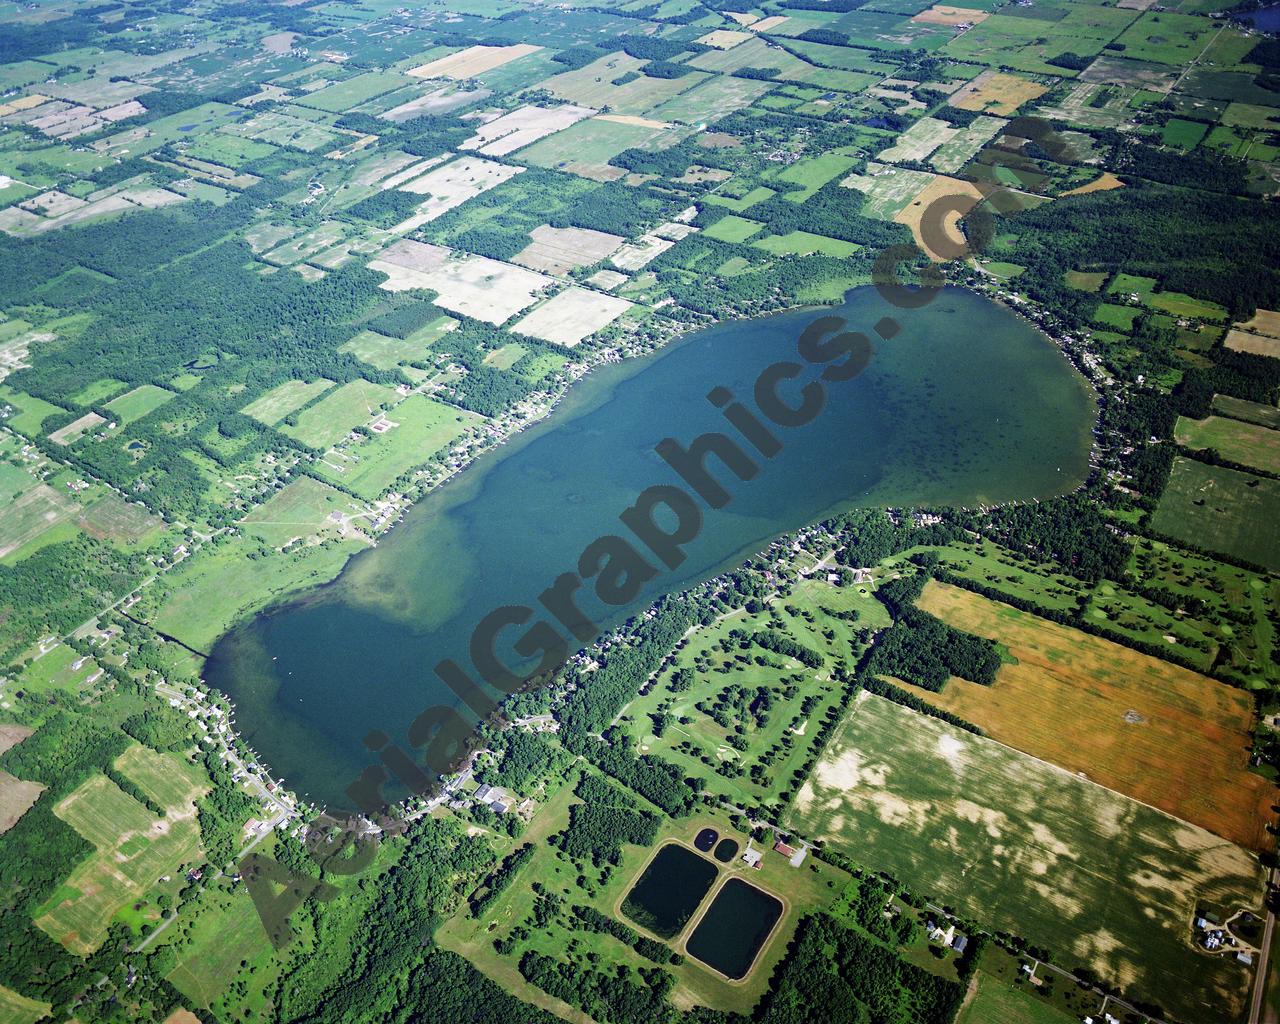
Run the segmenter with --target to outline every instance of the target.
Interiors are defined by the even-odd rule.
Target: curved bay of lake
[[[850,291],[842,307],[793,312],[705,329],[643,359],[605,366],[577,384],[554,413],[419,502],[375,548],[355,556],[338,579],[244,622],[219,641],[206,667],[206,679],[236,701],[238,730],[289,787],[323,804],[345,806],[344,790],[372,760],[361,740],[373,728],[402,741],[409,721],[431,705],[459,703],[431,669],[446,656],[469,669],[468,640],[479,619],[502,605],[529,605],[561,573],[575,571],[582,548],[602,534],[627,533],[616,518],[648,485],[682,482],[653,450],[667,436],[687,444],[705,431],[734,432],[705,395],[725,385],[750,407],[755,378],[769,364],[798,358],[795,339],[815,317],[835,315],[872,337],[876,352],[865,373],[851,382],[829,384],[826,408],[806,427],[774,429],[784,449],[746,483],[713,465],[733,499],[723,510],[706,509],[703,526],[678,570],[660,572],[631,606],[609,609],[590,596],[582,600],[583,611],[608,628],[655,600],[733,566],[777,536],[852,506],[969,505],[1048,497],[1075,489],[1086,476],[1096,408],[1091,388],[1047,338],[1004,308],[964,290],[950,288],[919,310],[896,310],[869,287]],[[902,326],[890,341],[875,337],[871,327],[888,315]]]

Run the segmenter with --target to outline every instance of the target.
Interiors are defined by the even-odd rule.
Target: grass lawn
[[[1016,988],[980,971],[976,977],[977,985],[975,994],[956,1020],[956,1024],[1076,1024],[1077,1018],[1069,1017],[1025,988]]]
[[[1095,316],[1095,322],[1108,327],[1127,333],[1132,330],[1133,322],[1141,315],[1142,311],[1139,307],[1118,305],[1107,303],[1103,303],[1098,306]]]
[[[1164,145],[1172,146],[1184,150],[1191,150],[1203,139],[1208,130],[1209,126],[1201,122],[1184,120],[1179,118],[1171,118],[1162,129],[1161,140]]]

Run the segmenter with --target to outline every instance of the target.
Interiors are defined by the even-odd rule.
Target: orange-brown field
[[[1118,177],[1110,172],[1103,172],[1098,178],[1083,185],[1062,193],[1063,196],[1083,195],[1101,191],[1107,191],[1124,187],[1124,182]]]
[[[1269,845],[1265,830],[1274,796],[1272,784],[1248,770],[1254,709],[1247,694],[1198,674],[952,586],[931,581],[917,605],[959,629],[998,640],[1018,662],[1002,666],[993,687],[953,678],[940,695],[909,686],[918,696],[979,726],[994,739],[1156,807],[1247,848],[1259,850]]]

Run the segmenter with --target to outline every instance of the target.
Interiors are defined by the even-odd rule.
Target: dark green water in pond
[[[783,906],[777,898],[738,878],[730,878],[719,891],[685,945],[688,953],[735,981],[745,976],[783,911]]]
[[[684,483],[653,449],[666,436],[687,445],[706,430],[736,434],[705,396],[715,386],[727,387],[751,408],[754,382],[766,365],[797,358],[796,338],[817,316],[838,315],[872,338],[876,351],[865,373],[851,382],[829,383],[826,408],[804,428],[773,428],[784,448],[745,483],[711,462],[733,499],[724,509],[705,509],[702,530],[677,570],[662,569],[629,605],[610,608],[584,589],[583,610],[603,627],[616,624],[656,599],[735,565],[774,537],[850,506],[973,504],[1051,496],[1073,490],[1085,477],[1096,406],[1085,383],[1049,341],[1006,310],[964,290],[949,289],[923,310],[895,310],[870,287],[851,291],[842,307],[719,325],[642,360],[607,366],[578,384],[555,413],[420,502],[376,548],[355,557],[338,580],[244,623],[219,641],[205,677],[237,702],[237,728],[289,786],[319,801],[345,807],[344,790],[373,759],[361,745],[366,732],[380,728],[402,743],[409,722],[429,706],[459,703],[431,669],[448,656],[470,670],[468,639],[481,618],[503,605],[538,607],[536,597],[562,573],[575,571],[583,548],[605,533],[628,534],[616,518],[647,486]],[[891,314],[903,328],[891,341],[874,337],[872,326]],[[794,402],[801,382],[817,376],[812,367],[783,393]],[[503,638],[513,643],[525,630],[508,629]]]
[[[714,882],[718,871],[712,863],[680,845],[670,842],[659,850],[623,901],[622,912],[632,920],[660,937],[668,939],[678,934],[691,917]]]

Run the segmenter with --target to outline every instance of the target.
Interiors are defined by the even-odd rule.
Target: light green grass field
[[[1280,473],[1280,432],[1267,427],[1222,417],[1211,416],[1203,420],[1193,420],[1180,416],[1175,427],[1175,438],[1179,444],[1193,450],[1216,449],[1226,460],[1274,474]]]
[[[283,595],[325,583],[338,574],[350,555],[366,546],[361,542],[352,540],[307,547],[271,558],[249,557],[258,540],[227,543],[199,553],[168,574],[163,592],[154,597],[160,608],[153,621],[158,630],[203,653],[242,616],[260,610]]]
[[[106,408],[116,414],[120,421],[126,424],[143,417],[157,409],[174,397],[174,393],[154,385],[144,384],[108,403]]]
[[[49,1013],[50,1004],[27,998],[4,986],[0,986],[0,1024],[34,1024]]]
[[[191,933],[182,946],[176,964],[167,979],[199,1006],[210,1007],[241,972],[241,961],[246,960],[259,969],[272,959],[272,948],[253,902],[244,888],[240,886],[233,894],[211,889],[203,893],[197,906]]]
[[[355,502],[348,496],[309,476],[295,478],[267,501],[250,512],[244,521],[245,531],[275,546],[282,546],[296,538],[309,538],[319,535],[336,535],[337,526],[330,517],[334,513],[348,515],[355,511]]]
[[[21,434],[30,438],[40,435],[42,422],[48,416],[64,412],[62,408],[38,398],[25,394],[0,382],[0,411],[6,406],[11,406],[15,411],[3,420],[4,424]]]
[[[386,418],[398,425],[380,434],[371,434],[360,441],[342,445],[340,451],[329,452],[316,467],[317,474],[368,499],[376,498],[403,473],[427,461],[432,455],[446,447],[472,424],[484,418],[421,395],[412,395],[391,409]]]
[[[1260,905],[1264,873],[1254,857],[1206,832],[1012,750],[864,693],[842,722],[798,798],[789,823],[807,838],[817,838],[994,927],[1011,931],[1051,950],[1063,966],[1085,965],[1133,993],[1161,1003],[1169,1012],[1196,1021],[1240,1012],[1247,990],[1248,973],[1236,962],[1199,956],[1185,940],[1199,900],[1242,908]]]
[[[762,238],[752,243],[752,247],[776,255],[807,255],[815,253],[840,258],[849,256],[856,252],[860,247],[852,243],[804,231],[793,231],[783,235],[775,235]]]
[[[123,382],[112,378],[103,378],[89,384],[70,397],[70,401],[75,405],[81,407],[101,403],[103,399],[118,392],[127,385]]]
[[[329,394],[316,404],[298,414],[296,426],[286,425],[280,428],[282,432],[314,448],[325,449],[337,443],[356,427],[366,425],[375,418],[384,403],[392,403],[396,397],[394,389],[362,380],[355,380],[346,384]]]
[[[444,333],[443,327],[426,342],[389,337],[369,330],[363,331],[342,345],[338,351],[349,352],[357,358],[379,369],[388,370],[410,362],[425,359],[431,343]],[[438,322],[452,322],[450,318],[442,316]]]
[[[274,425],[297,409],[334,386],[334,382],[322,377],[310,382],[298,380],[287,381],[262,395],[239,411],[244,414],[268,426]]]
[[[167,815],[159,820],[104,776],[94,775],[56,806],[55,813],[98,849],[73,869],[66,882],[37,913],[35,924],[71,951],[83,956],[99,947],[117,910],[144,894],[164,873],[173,873],[198,858],[200,837],[193,804],[182,802],[180,795],[193,799],[208,788],[204,783],[198,784],[175,755],[139,755],[130,750],[117,763],[149,795],[178,801],[166,805]]]
[[[763,225],[759,222],[747,219],[731,214],[722,218],[703,231],[706,236],[726,243],[737,244],[745,241],[759,232]]]
[[[508,370],[521,358],[526,354],[527,350],[524,346],[513,341],[485,355],[484,360],[485,364],[500,370]]]
[[[1075,1024],[1076,1019],[1068,1016],[1024,988],[1020,989],[980,971],[976,977],[976,993],[956,1019],[956,1024]]]

